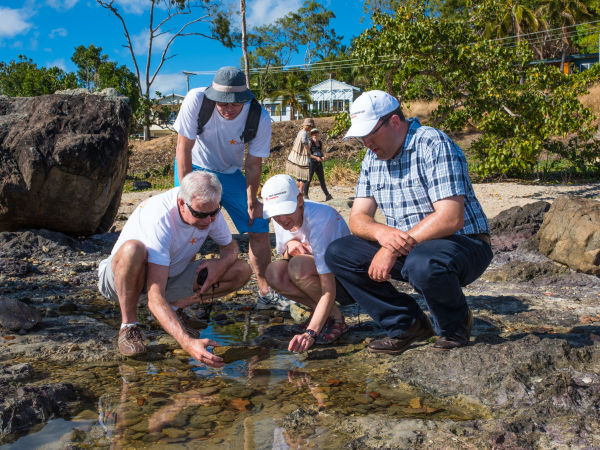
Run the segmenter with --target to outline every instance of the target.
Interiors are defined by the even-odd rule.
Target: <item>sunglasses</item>
[[[185,203],[186,205],[193,217],[200,219],[203,219],[209,217],[213,217],[218,214],[218,213],[221,209],[222,205],[220,203],[218,208],[213,211],[209,212],[202,212],[194,210],[188,203]]]
[[[392,114],[385,118],[384,118],[380,124],[368,134],[362,137],[356,137],[355,139],[359,141],[361,144],[366,146],[365,141],[365,139],[372,139],[376,134],[384,125],[394,114]]]

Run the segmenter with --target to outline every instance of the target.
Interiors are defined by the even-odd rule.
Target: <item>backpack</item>
[[[262,108],[256,99],[252,99],[250,103],[250,108],[243,132],[240,138],[244,143],[248,143],[256,137]],[[198,116],[197,134],[199,135],[203,132],[203,128],[210,118],[214,110],[216,103],[215,101],[209,99],[205,96],[203,99],[201,107]]]

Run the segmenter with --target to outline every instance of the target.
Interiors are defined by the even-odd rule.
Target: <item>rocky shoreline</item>
[[[366,393],[377,391],[377,395],[358,396],[353,408],[329,408],[327,402],[309,407],[298,405],[285,413],[280,424],[289,435],[314,435],[323,422],[345,448],[600,448],[600,277],[576,272],[543,256],[538,250],[535,234],[548,207],[538,203],[527,209],[518,208],[492,221],[494,260],[484,276],[464,290],[475,317],[472,345],[449,352],[436,351],[431,344],[420,345],[396,357],[369,354],[364,348],[364,338],[380,333],[364,314],[349,315],[351,330],[337,346],[315,349],[303,370],[321,371],[327,361],[340,371],[330,377],[341,378],[345,371],[376,381],[377,388],[364,387]],[[38,312],[40,322],[30,328],[31,318],[23,311],[11,320],[23,320],[21,328],[0,329],[0,443],[11,442],[22,433],[52,417],[73,418],[101,396],[108,383],[120,378],[116,371],[126,360],[115,348],[119,318],[118,308],[101,297],[96,288],[98,262],[109,253],[118,233],[107,233],[80,240],[47,229],[0,233],[0,306],[16,299]],[[274,347],[285,340],[290,317],[275,312],[259,313],[251,310],[255,288],[252,284],[236,294],[220,301],[214,308],[212,320],[243,322],[250,315],[264,330],[255,344]],[[153,344],[143,364],[171,362],[184,371],[176,343],[155,324],[144,305],[140,310],[145,331]],[[418,390],[421,400],[402,407],[413,413],[403,417],[394,401],[384,401],[384,396]],[[195,435],[163,431],[156,442],[185,442]],[[238,391],[236,396],[249,401],[248,411],[257,411],[256,393],[243,397]],[[271,370],[277,363],[267,358],[256,367]],[[436,411],[462,410],[463,416],[453,418]],[[336,385],[329,378],[323,392],[332,396]],[[205,440],[202,445],[233,442],[230,436],[217,441]],[[247,258],[247,240],[240,238],[240,249]],[[202,253],[215,253],[216,247],[207,242]],[[402,289],[418,297],[406,284],[398,283]],[[338,208],[349,200],[338,195]],[[435,399],[437,407],[428,407],[429,398]],[[232,435],[238,421],[228,424]]]

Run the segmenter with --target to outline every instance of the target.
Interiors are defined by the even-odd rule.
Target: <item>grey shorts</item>
[[[173,303],[180,299],[192,296],[194,293],[193,289],[197,268],[204,260],[197,260],[190,263],[182,273],[176,276],[168,278],[165,295],[167,302]],[[102,295],[111,300],[118,302],[118,297],[115,286],[114,278],[114,274],[112,270],[112,255],[110,257],[101,261],[98,270],[99,279],[98,284],[98,289]],[[137,301],[147,301],[146,285],[143,289]]]

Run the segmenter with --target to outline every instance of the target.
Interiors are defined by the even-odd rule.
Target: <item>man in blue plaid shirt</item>
[[[386,332],[387,337],[370,342],[369,351],[396,354],[403,353],[413,342],[425,340],[434,335],[434,327],[412,297],[395,289],[389,279],[407,281],[426,301],[436,332],[440,337],[433,347],[447,350],[468,345],[473,319],[461,287],[475,281],[486,269],[492,258],[488,222],[471,185],[465,158],[460,148],[443,131],[420,125],[418,119],[405,120],[399,102],[392,96],[382,91],[370,91],[361,95],[351,106],[351,126],[345,138],[358,138],[368,149],[363,162],[350,218],[350,229],[353,234],[333,242],[327,250],[326,261],[335,276],[348,292]],[[385,224],[374,221],[378,206],[385,217]]]

